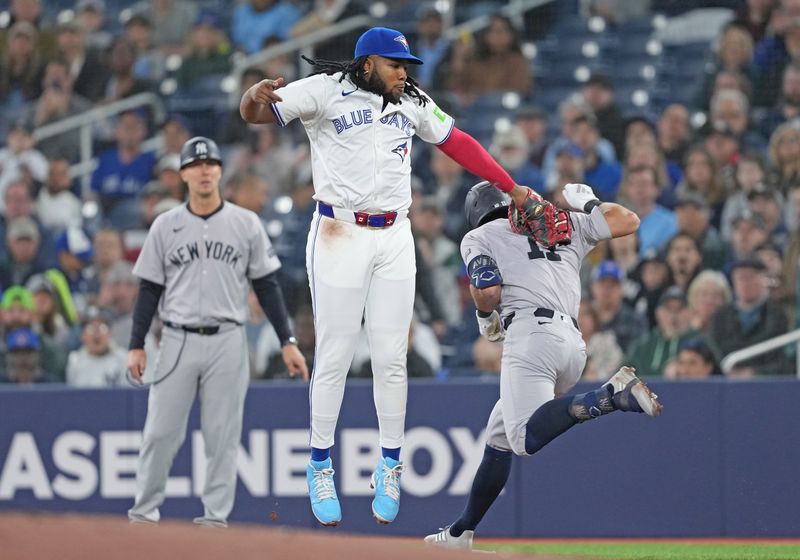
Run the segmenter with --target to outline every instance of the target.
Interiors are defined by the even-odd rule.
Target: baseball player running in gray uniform
[[[586,360],[586,348],[576,322],[581,295],[579,271],[583,257],[601,240],[631,234],[638,228],[639,218],[619,204],[599,202],[588,185],[570,184],[565,187],[564,197],[575,212],[569,213],[573,226],[571,244],[544,248],[531,238],[515,234],[505,218],[510,200],[486,181],[473,187],[467,196],[465,210],[471,230],[462,240],[461,251],[471,279],[470,290],[476,305],[481,333],[494,341],[504,340],[501,370],[500,397],[490,415],[487,426],[487,443],[482,461],[476,473],[465,510],[453,524],[425,538],[426,543],[456,548],[471,548],[474,530],[505,485],[510,472],[512,455],[529,456],[576,424],[619,410],[658,415],[662,407],[655,396],[634,374],[632,368],[623,367],[605,384],[592,392],[571,396],[562,396],[578,382]]]
[[[157,522],[171,464],[185,436],[189,412],[197,394],[201,401],[201,424],[208,470],[202,497],[205,513],[194,522],[224,528],[233,506],[236,483],[236,455],[241,435],[244,400],[249,380],[248,351],[244,327],[250,282],[281,341],[283,358],[290,373],[308,378],[307,366],[291,332],[282,295],[274,272],[281,266],[257,215],[220,198],[221,157],[217,145],[209,138],[195,137],[184,143],[180,158],[180,173],[189,190],[188,202],[159,216],[152,225],[133,272],[142,280],[135,309],[128,361],[129,373],[141,384],[146,364],[144,340],[157,307],[164,327],[150,391],[137,475],[137,488],[134,505],[127,514],[132,522]]]

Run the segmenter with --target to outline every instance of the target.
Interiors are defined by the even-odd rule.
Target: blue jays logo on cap
[[[410,48],[407,40],[401,32],[393,29],[382,27],[374,27],[363,33],[357,42],[355,47],[354,58],[371,55],[378,55],[387,58],[405,60],[412,64],[423,64],[422,60],[414,56],[410,52]]]

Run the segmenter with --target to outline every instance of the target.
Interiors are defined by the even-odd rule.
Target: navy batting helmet
[[[222,161],[220,151],[216,143],[212,140],[205,137],[197,136],[186,141],[182,147],[180,155],[180,170],[197,161],[210,161],[222,165]]]
[[[511,201],[510,197],[505,193],[497,188],[494,184],[487,181],[482,181],[471,188],[466,197],[465,204],[465,214],[468,225],[473,229],[492,220],[506,215],[508,206]]]

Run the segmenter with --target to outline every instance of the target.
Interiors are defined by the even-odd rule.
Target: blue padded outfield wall
[[[716,536],[755,537],[800,537],[800,442],[798,422],[800,383],[797,380],[748,382],[676,382],[651,384],[666,406],[661,418],[619,413],[575,427],[532,458],[515,458],[510,483],[480,529],[481,535],[540,537],[693,537]],[[147,391],[128,389],[88,390],[38,388],[0,390],[0,511],[35,510],[124,513],[132,502],[137,449],[146,412]],[[415,381],[410,386],[402,502],[399,519],[390,526],[378,526],[371,517],[369,477],[378,457],[376,421],[370,382],[348,384],[338,429],[334,463],[344,519],[339,528],[320,530],[397,535],[425,535],[454,520],[461,510],[482,452],[484,423],[498,395],[497,383]],[[253,385],[247,398],[242,446],[239,457],[239,488],[232,520],[300,527],[316,527],[307,504],[305,474],[307,455],[307,388],[299,384]],[[187,439],[175,462],[161,515],[190,519],[202,513],[199,496],[204,476],[203,446],[195,407]]]

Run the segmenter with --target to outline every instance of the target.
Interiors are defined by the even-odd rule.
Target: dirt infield
[[[453,560],[486,556],[481,554],[436,549],[404,539],[388,539],[342,535],[327,536],[315,531],[300,531],[252,526],[239,526],[226,529],[209,529],[182,522],[168,521],[157,525],[130,525],[125,519],[96,516],[39,514],[32,515],[0,514],[0,557],[4,560],[167,560],[273,559],[280,560],[356,560],[369,559],[392,560]],[[487,558],[532,558],[497,553]],[[536,560],[556,560],[557,557],[535,556]],[[557,560],[569,560],[564,556],[558,556]]]

